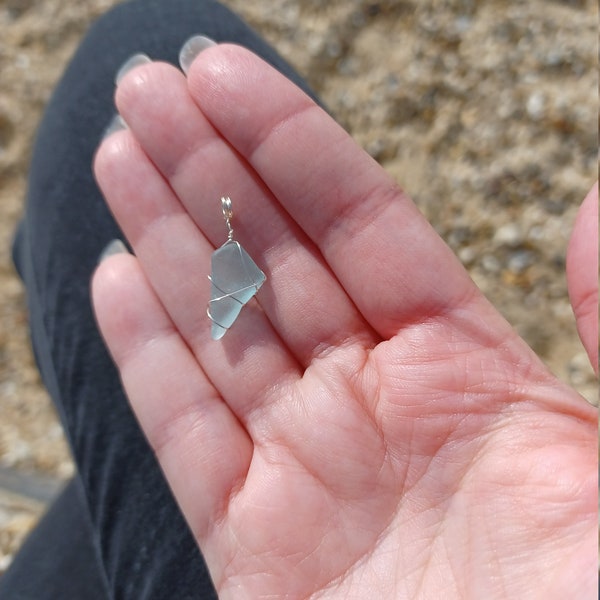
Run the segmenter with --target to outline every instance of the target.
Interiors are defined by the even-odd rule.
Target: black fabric
[[[26,287],[32,343],[42,378],[59,412],[73,452],[79,478],[50,511],[0,582],[0,598],[43,600],[47,598],[191,599],[214,598],[215,594],[202,557],[178,509],[156,461],[128,406],[116,371],[97,330],[90,303],[89,282],[100,253],[110,240],[123,237],[108,211],[92,175],[91,166],[95,149],[115,111],[113,101],[115,73],[124,61],[137,51],[175,64],[182,43],[194,34],[204,34],[218,41],[232,41],[253,49],[305,90],[312,93],[287,64],[249,28],[225,7],[210,0],[136,0],[116,6],[91,27],[53,94],[39,128],[30,168],[25,216],[16,235],[13,251],[14,261]]]
[[[94,540],[94,532],[88,513],[81,508],[86,502],[81,481],[76,476],[66,487],[25,542],[21,550],[15,558],[11,567],[0,581],[0,597],[4,599],[57,598],[95,600],[105,600],[108,596],[106,582],[98,566],[99,558]],[[79,576],[83,572],[85,576]]]

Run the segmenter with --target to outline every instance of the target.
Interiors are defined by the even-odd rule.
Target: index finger
[[[316,244],[348,294],[371,325],[384,337],[391,337],[406,324],[445,313],[471,298],[477,291],[462,266],[409,199],[374,160],[356,144],[342,128],[297,87],[251,52],[237,46],[219,45],[204,51],[193,64],[188,75],[190,93],[205,115],[236,150],[250,163],[286,210]]]

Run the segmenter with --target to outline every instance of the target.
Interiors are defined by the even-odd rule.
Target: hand
[[[187,80],[174,67],[157,63],[138,67],[126,76],[117,90],[116,105],[131,129],[106,138],[94,162],[98,181],[136,256],[119,255],[102,262],[93,280],[93,295],[98,321],[121,374],[127,394],[206,559],[221,598],[592,598],[596,565],[596,412],[576,393],[555,379],[478,291],[456,259],[410,201],[346,133],[289,82],[249,52],[231,45],[205,49],[193,64]],[[233,198],[235,236],[267,275],[267,281],[220,343],[211,340],[208,315],[210,254],[227,239],[219,198],[225,194]]]

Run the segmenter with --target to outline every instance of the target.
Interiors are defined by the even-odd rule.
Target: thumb
[[[598,184],[596,183],[588,194],[579,210],[569,244],[567,252],[567,277],[568,291],[575,316],[579,335],[586,350],[596,374],[598,374],[598,222]]]

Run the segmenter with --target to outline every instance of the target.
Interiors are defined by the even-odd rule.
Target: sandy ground
[[[557,375],[579,389],[591,402],[596,399],[596,384],[577,336],[567,295],[564,268],[567,241],[578,205],[597,176],[597,6],[592,0],[486,0],[401,0],[380,2],[353,0],[286,0],[279,2],[231,0],[228,4],[239,12],[305,75],[344,127],[400,182],[465,265],[478,285]],[[44,0],[0,0],[0,457],[0,574],[45,506],[44,494],[37,494],[35,480],[60,482],[73,471],[62,431],[39,380],[28,345],[24,295],[10,265],[9,246],[14,226],[22,209],[32,137],[46,101],[65,64],[90,22],[116,2],[109,0]],[[21,474],[34,474],[33,487],[25,485]]]

